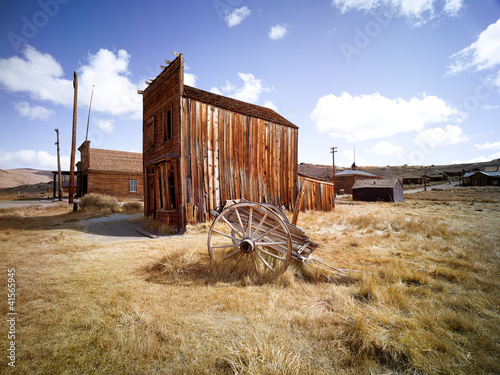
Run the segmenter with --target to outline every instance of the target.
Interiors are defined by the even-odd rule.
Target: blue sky
[[[186,84],[274,109],[299,127],[299,162],[331,164],[330,147],[337,146],[336,165],[348,166],[352,163],[355,146],[357,165],[423,165],[484,161],[500,158],[500,0],[442,0],[270,0],[136,1],[18,0],[0,4],[0,169],[21,168],[56,169],[55,127],[60,129],[63,168],[68,169],[71,143],[73,88],[73,70],[79,74],[77,146],[84,142],[92,87],[94,91],[89,133],[92,147],[142,152],[142,98],[136,91],[145,87],[145,81],[159,74],[165,59],[175,59],[171,51],[183,52],[186,65]]]

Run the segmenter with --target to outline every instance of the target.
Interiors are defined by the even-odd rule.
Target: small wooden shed
[[[375,201],[398,202],[403,201],[404,199],[403,187],[398,179],[376,179],[372,180],[360,180],[356,181],[352,188],[353,201]]]
[[[145,215],[167,224],[174,230],[184,230],[187,223],[203,222],[209,219],[209,212],[223,204],[225,200],[244,198],[249,201],[270,203],[291,208],[297,191],[297,161],[298,127],[271,109],[251,104],[184,85],[184,66],[183,55],[179,54],[154,80],[148,82],[148,87],[139,93],[143,93],[143,153],[145,196]]]

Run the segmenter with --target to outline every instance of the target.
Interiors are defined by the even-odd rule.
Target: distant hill
[[[500,159],[496,159],[488,162],[484,162],[463,164],[440,165],[422,166],[397,166],[375,167],[359,167],[358,170],[374,174],[386,179],[393,178],[398,178],[436,174],[443,172],[446,174],[449,173],[461,172],[463,170],[471,171],[478,170],[485,170],[485,168],[500,167]],[[304,163],[300,163],[298,167],[298,172],[304,175],[316,178],[332,180],[333,170],[332,165],[321,165]],[[338,167],[336,169],[337,173],[348,168]]]
[[[23,185],[29,185],[43,183],[47,183],[53,180],[52,172],[45,170],[40,170],[25,168],[23,169],[0,169],[0,189],[11,188]]]

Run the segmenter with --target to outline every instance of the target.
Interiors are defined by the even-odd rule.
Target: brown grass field
[[[334,266],[353,270],[348,277],[341,277],[330,270],[293,261],[286,272],[269,279],[254,279],[221,271],[211,273],[206,243],[209,224],[191,226],[184,235],[133,241],[100,242],[83,233],[79,220],[96,216],[100,212],[78,211],[56,204],[46,209],[34,207],[0,210],[1,300],[1,330],[2,374],[25,374],[499,374],[500,367],[500,190],[493,188],[457,188],[443,191],[429,191],[407,196],[403,204],[345,202],[329,213],[307,212],[300,215],[298,224],[321,248],[313,255]],[[8,269],[15,268],[16,368],[9,368],[5,354],[9,348],[7,317]]]

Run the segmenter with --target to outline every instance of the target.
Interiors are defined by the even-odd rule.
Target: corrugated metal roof
[[[392,188],[398,183],[398,179],[374,179],[372,180],[357,180],[352,187],[353,191],[354,189],[363,188]]]
[[[341,172],[334,174],[337,176],[356,175],[362,176],[373,177],[379,177],[377,176],[366,172],[354,170],[345,170]]]
[[[193,99],[209,104],[239,113],[250,116],[263,119],[275,123],[295,128],[299,128],[298,127],[271,109],[248,103],[209,92],[196,88],[190,86],[184,85],[184,96]]]

